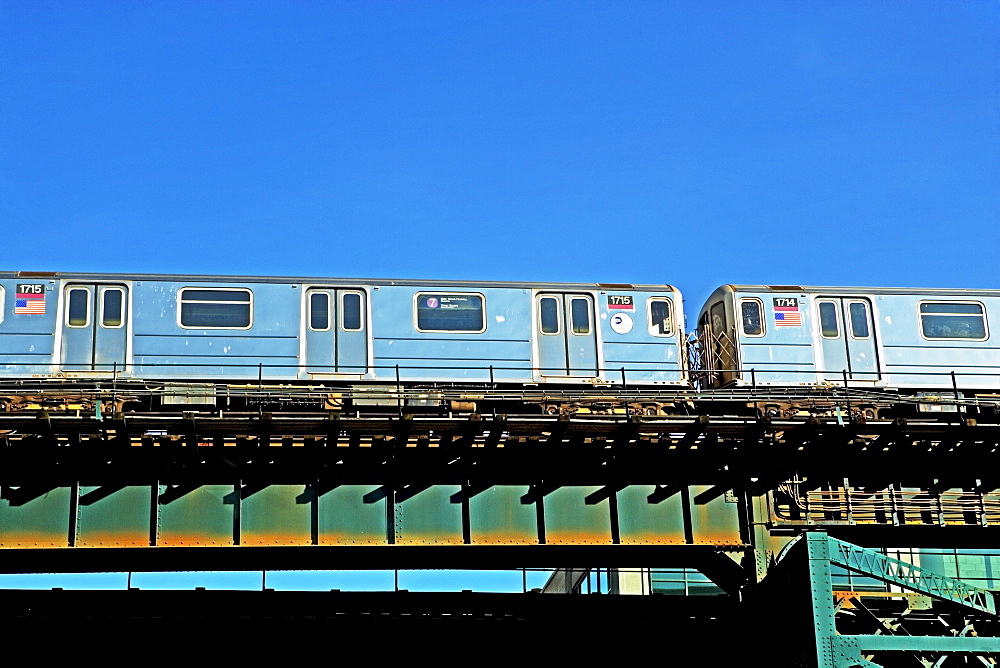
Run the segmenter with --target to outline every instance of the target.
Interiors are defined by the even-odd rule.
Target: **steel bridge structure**
[[[118,399],[128,388],[92,388],[82,410],[30,409],[0,413],[0,573],[201,570],[491,569],[556,568],[546,590],[532,594],[287,592],[3,591],[0,619],[26,627],[74,617],[81,608],[94,624],[233,617],[265,625],[294,620],[297,628],[399,624],[437,629],[458,626],[475,636],[534,622],[575,628],[593,622],[615,633],[667,633],[677,649],[725,636],[743,640],[718,648],[719,662],[739,663],[750,639],[781,629],[785,650],[769,656],[769,665],[862,666],[994,664],[1000,653],[1000,631],[992,591],[1000,580],[969,581],[888,552],[887,548],[990,551],[1000,546],[1000,429],[994,404],[945,397],[937,400],[943,411],[868,421],[852,407],[893,399],[843,387],[795,394],[798,405],[815,400],[836,406],[832,413],[770,417],[752,407],[786,401],[789,395],[757,388],[719,392],[614,390],[618,404],[676,405],[674,414],[645,415],[590,411],[548,415],[421,411],[418,396],[398,391],[395,408],[379,413],[291,410],[306,390],[245,387],[239,396],[259,399],[256,411],[179,404],[174,412],[122,413]],[[714,596],[575,596],[591,569],[697,570],[718,589]]]

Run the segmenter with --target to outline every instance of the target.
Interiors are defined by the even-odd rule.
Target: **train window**
[[[761,301],[756,299],[745,299],[740,301],[741,326],[744,335],[752,337],[760,337],[764,335],[763,315],[763,306]]]
[[[669,299],[661,298],[651,298],[648,302],[647,309],[649,317],[648,330],[651,335],[656,336],[669,336],[672,332],[672,314],[671,303]]]
[[[124,320],[124,290],[117,288],[104,288],[102,292],[101,309],[101,322],[103,327],[108,328],[118,328],[123,326]]]
[[[856,339],[866,339],[870,337],[868,305],[864,302],[849,302],[849,312],[852,338]]]
[[[71,327],[85,327],[89,325],[89,308],[90,304],[89,289],[83,288],[75,288],[69,290],[68,296],[67,317],[66,324]]]
[[[549,335],[558,334],[560,330],[559,321],[559,312],[557,299],[553,297],[543,297],[539,301],[541,333]]]
[[[416,298],[416,324],[418,331],[439,332],[465,332],[480,333],[485,331],[485,318],[484,299],[482,295],[470,294],[417,293]]]
[[[352,292],[342,294],[341,317],[341,326],[344,331],[360,331],[363,329],[362,320],[362,301],[360,293]]]
[[[720,301],[714,304],[710,309],[711,321],[711,326],[714,336],[718,337],[727,335],[727,321],[724,303]]]
[[[985,313],[983,305],[979,303],[962,302],[923,302],[918,305],[923,336],[929,339],[968,339],[985,340],[987,336]]]
[[[590,333],[591,328],[590,321],[590,313],[589,300],[582,298],[572,298],[571,303],[572,333],[585,335]]]
[[[840,334],[839,331],[839,320],[837,312],[837,304],[833,302],[818,302],[820,319],[821,333],[824,338],[838,338]]]
[[[5,295],[3,286],[0,286],[0,322],[2,322],[4,317],[4,297]],[[16,299],[15,301],[15,309],[17,306]]]
[[[310,329],[314,331],[325,331],[329,330],[330,324],[330,304],[329,293],[315,291],[310,293],[310,298],[309,305],[310,311],[309,315]]]
[[[179,290],[179,325],[186,328],[213,328],[246,329],[252,325],[252,292],[246,289],[210,289],[188,288]]]

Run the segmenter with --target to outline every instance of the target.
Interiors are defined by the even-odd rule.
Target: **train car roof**
[[[62,279],[88,281],[161,281],[184,282],[273,283],[331,284],[336,285],[408,286],[417,287],[437,286],[474,289],[491,287],[532,289],[543,288],[585,290],[631,290],[680,292],[676,287],[666,284],[584,283],[537,282],[517,281],[422,280],[416,279],[306,277],[298,276],[273,276],[165,274],[96,273],[17,271],[0,271],[0,278],[33,281]]]
[[[720,291],[778,293],[799,292],[809,294],[847,294],[870,295],[925,295],[938,297],[947,296],[969,297],[973,296],[988,297],[1000,297],[1000,289],[937,288],[868,287],[850,286],[811,286],[789,285],[743,285],[727,284],[714,291],[713,295]]]

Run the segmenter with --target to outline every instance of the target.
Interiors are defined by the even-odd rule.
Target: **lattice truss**
[[[818,665],[824,668],[919,666],[996,665],[1000,652],[1000,620],[997,616],[993,593],[874,551],[831,538],[822,533],[806,535]],[[837,566],[884,583],[884,591],[833,591],[832,569]]]

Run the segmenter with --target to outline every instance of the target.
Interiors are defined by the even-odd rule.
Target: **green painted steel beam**
[[[941,653],[966,653],[977,654],[1000,653],[1000,638],[969,636],[952,637],[948,636],[911,636],[869,635],[865,636],[835,636],[830,639],[835,650],[859,650],[863,652],[895,651]]]
[[[878,652],[941,653],[960,653],[981,655],[1000,652],[1000,638],[971,636],[857,635],[838,635],[835,618],[836,612],[833,605],[831,567],[835,565],[935,598],[954,603],[992,615],[996,614],[992,593],[955,579],[946,577],[868,549],[829,537],[823,531],[805,535],[817,663],[820,668],[873,668],[879,665],[864,658],[863,654]]]
[[[830,544],[825,533],[819,532],[805,535],[807,554],[808,576],[818,668],[839,668],[842,664],[835,653],[830,639],[836,635],[835,613],[832,591],[832,570],[830,552]]]
[[[997,614],[992,592],[974,586],[960,580],[941,575],[915,565],[889,557],[879,552],[845,542],[820,533],[814,533],[807,536],[808,541],[826,541],[829,558],[832,563],[904,588],[939,599],[948,601],[990,614]]]

